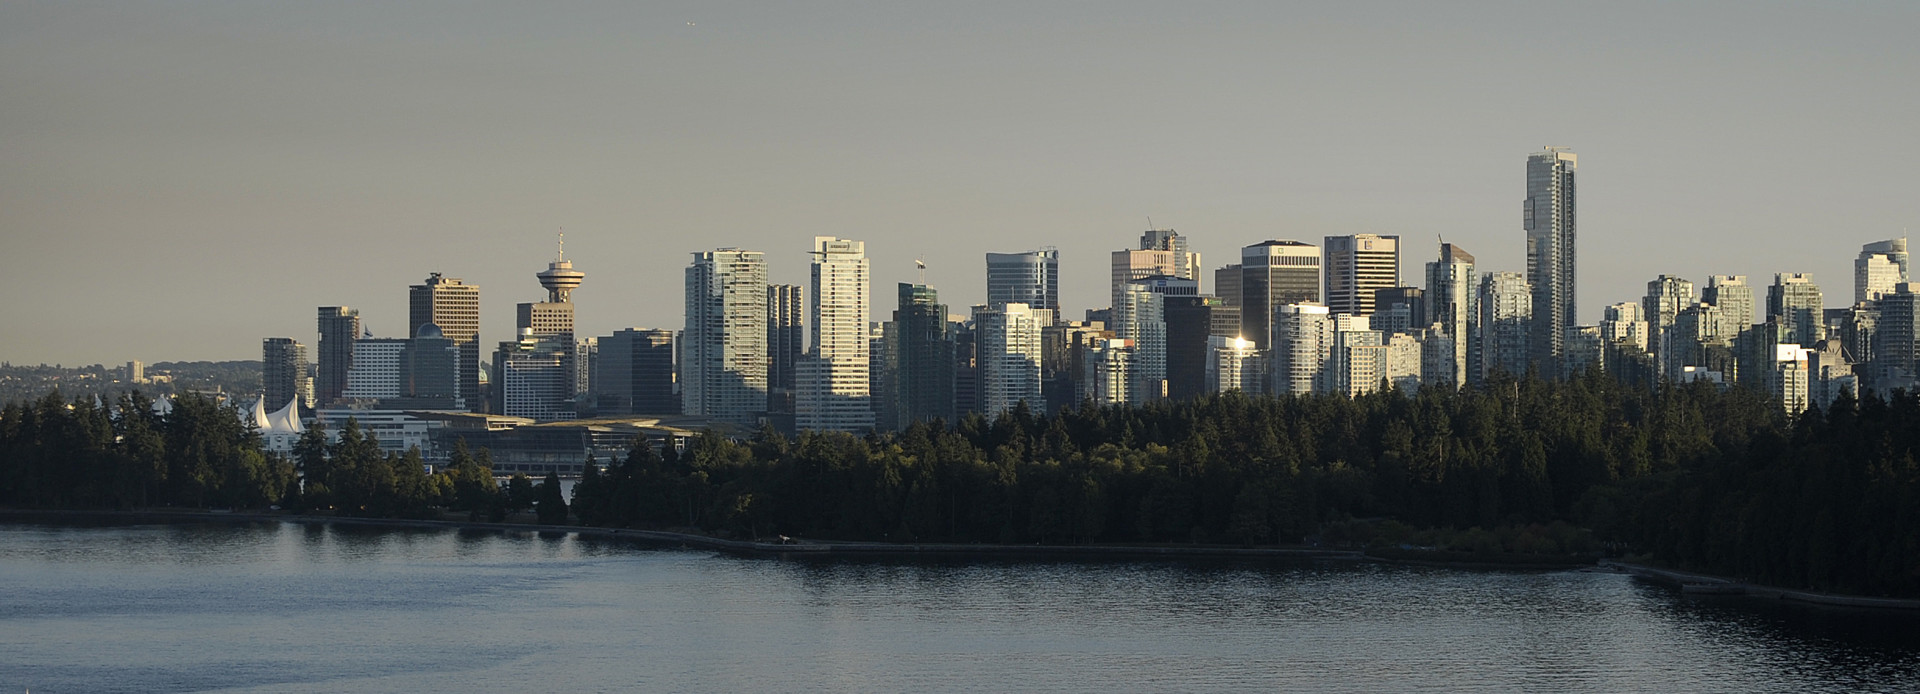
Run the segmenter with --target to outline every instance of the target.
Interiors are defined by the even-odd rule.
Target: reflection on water
[[[1612,691],[1913,691],[1920,683],[1920,616],[1833,610],[1727,599],[1691,599],[1616,574],[1475,572],[1344,562],[1201,563],[811,562],[741,559],[550,534],[262,523],[99,527],[0,525],[0,686],[48,692],[289,691],[969,690]]]

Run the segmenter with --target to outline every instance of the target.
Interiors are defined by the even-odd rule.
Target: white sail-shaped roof
[[[250,409],[242,412],[240,416],[243,423],[251,423],[260,431],[265,432],[271,429],[272,423],[264,407],[264,397],[256,400]]]
[[[300,433],[304,430],[299,417],[299,397],[290,399],[287,405],[278,411],[268,416],[270,426],[262,428],[277,433]]]
[[[174,407],[171,396],[163,396],[153,401],[152,408],[155,414],[161,416],[169,415]]]

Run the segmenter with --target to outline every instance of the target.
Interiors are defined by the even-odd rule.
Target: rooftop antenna
[[[556,260],[564,260],[564,227],[559,227],[558,240],[558,247]]]
[[[918,284],[925,287],[925,274],[927,267],[923,258],[916,258],[915,263],[917,267],[918,275]]]
[[[1152,223],[1150,215],[1146,216],[1148,224],[1148,230],[1153,231],[1157,229]]]

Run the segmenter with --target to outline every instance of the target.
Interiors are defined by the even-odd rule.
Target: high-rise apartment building
[[[1162,399],[1166,394],[1168,336],[1164,308],[1164,295],[1152,291],[1149,277],[1138,283],[1128,282],[1114,305],[1114,324],[1112,328],[1116,338],[1129,341],[1132,347],[1124,402],[1139,404]]]
[[[801,285],[787,284],[773,284],[768,286],[768,335],[767,339],[770,351],[768,367],[769,393],[767,408],[769,412],[790,414],[794,412],[798,363],[805,351],[806,328],[805,316],[805,290]]]
[[[1526,234],[1528,265],[1526,279],[1532,290],[1532,303],[1535,325],[1531,330],[1531,359],[1545,376],[1558,375],[1557,363],[1563,352],[1564,329],[1576,324],[1576,198],[1575,191],[1576,155],[1565,148],[1549,147],[1528,157],[1527,165],[1527,195],[1523,203],[1524,230]]]
[[[347,385],[347,374],[352,362],[354,342],[360,337],[361,327],[358,310],[343,306],[318,307],[318,330],[320,337],[317,349],[317,364],[314,390],[316,402],[319,406],[329,405],[341,398]]]
[[[1855,304],[1877,300],[1884,295],[1894,293],[1898,284],[1909,281],[1907,238],[1902,237],[1863,245],[1855,264]]]
[[[417,334],[422,325],[434,324],[444,337],[453,341],[460,349],[460,397],[469,411],[486,412],[485,394],[480,389],[479,372],[480,290],[478,286],[463,283],[460,279],[444,277],[441,273],[432,273],[424,283],[410,287],[408,336]]]
[[[601,415],[678,414],[681,408],[675,380],[674,351],[674,330],[629,328],[598,338],[598,358],[591,389],[596,394],[598,411]]]
[[[795,412],[797,428],[804,430],[863,432],[875,427],[875,418],[871,396],[870,351],[868,315],[869,269],[863,242],[822,236],[813,239],[809,316],[810,346],[798,369]]]
[[[685,327],[681,344],[682,407],[685,413],[741,425],[753,425],[768,403],[768,288],[764,258],[762,252],[728,248],[694,253],[694,261],[686,270],[686,292]]]
[[[1427,317],[1450,341],[1453,353],[1451,374],[1431,374],[1427,380],[1431,383],[1447,383],[1456,387],[1478,380],[1477,344],[1472,329],[1478,319],[1477,303],[1478,289],[1474,257],[1454,244],[1441,243],[1438,260],[1426,264],[1426,283]]]
[[[1376,292],[1400,286],[1399,236],[1383,236],[1371,234],[1356,235],[1324,237],[1322,268],[1324,272],[1326,304],[1331,312],[1370,316],[1376,309]]]
[[[1315,392],[1321,385],[1324,369],[1331,350],[1332,332],[1329,309],[1316,303],[1290,303],[1277,306],[1272,310],[1269,392],[1276,395],[1305,395]]]
[[[1648,328],[1649,349],[1653,353],[1660,375],[1676,374],[1685,365],[1682,357],[1684,341],[1675,342],[1673,328],[1680,313],[1695,303],[1695,286],[1691,281],[1663,274],[1648,283],[1646,295],[1643,300],[1644,315]]]
[[[262,378],[264,408],[268,411],[278,411],[291,402],[302,399],[311,391],[307,373],[307,355],[305,346],[291,338],[264,338],[262,344],[263,355]]]
[[[1269,326],[1275,307],[1291,304],[1320,303],[1320,249],[1314,245],[1292,240],[1270,240],[1242,248],[1241,315],[1242,337],[1253,340],[1264,349],[1270,346]]]
[[[955,364],[954,345],[948,333],[946,305],[939,303],[937,291],[931,286],[902,283],[898,285],[898,307],[893,316],[894,355],[892,380],[894,392],[890,399],[897,411],[896,420],[903,425],[916,421],[940,420],[951,423],[955,418],[954,372]]]
[[[1499,371],[1518,376],[1525,374],[1530,363],[1530,331],[1534,325],[1532,299],[1534,295],[1524,276],[1511,272],[1494,272],[1483,275],[1476,300],[1479,316],[1477,331],[1480,344],[1480,377],[1482,382]]]
[[[1824,336],[1823,304],[1821,291],[1808,273],[1776,273],[1774,284],[1769,287],[1768,300],[1768,318],[1777,318],[1784,331],[1785,343],[1797,344],[1802,347],[1811,347]]]
[[[986,253],[987,275],[986,297],[988,307],[1010,303],[1024,303],[1031,309],[1051,312],[1049,323],[1059,318],[1058,267],[1058,251],[1052,247],[1021,253]]]
[[[1422,288],[1408,286],[1375,290],[1374,309],[1371,322],[1375,329],[1385,332],[1411,333],[1431,325],[1432,321],[1428,319],[1425,292]]]
[[[981,374],[983,414],[992,417],[1015,408],[1021,402],[1026,402],[1030,409],[1038,410],[1044,407],[1041,375],[1042,345],[1041,312],[1022,303],[1015,302],[997,306],[975,306],[973,318]]]
[[[1214,335],[1208,337],[1208,360],[1206,366],[1206,392],[1219,393],[1237,390],[1249,395],[1265,393],[1265,359],[1254,342],[1239,338]]]
[[[1701,301],[1719,307],[1721,326],[1715,337],[1730,341],[1736,338],[1753,323],[1755,301],[1752,287],[1747,284],[1746,276],[1724,275],[1712,275],[1709,279],[1707,288],[1702,293]]]

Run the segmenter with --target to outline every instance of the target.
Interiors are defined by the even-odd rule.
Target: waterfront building
[[[1042,343],[1041,338],[1041,317],[1050,313],[1015,302],[996,306],[974,306],[973,314],[981,380],[982,413],[991,418],[1013,409],[1021,402],[1036,410],[1045,406],[1041,378]]]
[[[430,324],[436,325],[442,336],[453,341],[460,351],[460,398],[468,409],[477,412],[486,412],[485,394],[480,387],[480,290],[478,286],[464,283],[458,278],[449,278],[435,272],[422,284],[409,287],[409,319],[407,335],[417,334],[422,326]]]
[[[572,355],[574,347],[570,335],[537,335],[529,328],[523,328],[520,339],[515,342],[502,342],[494,356],[492,385],[503,416],[527,418],[539,422],[573,419],[577,417],[571,388],[574,382]]]
[[[1256,341],[1264,349],[1270,346],[1271,332],[1269,327],[1275,308],[1283,305],[1320,302],[1320,252],[1314,245],[1292,240],[1270,240],[1242,248],[1241,315],[1243,337]]]
[[[1523,204],[1524,230],[1526,234],[1528,261],[1526,279],[1533,292],[1532,306],[1535,325],[1531,330],[1531,361],[1539,366],[1541,375],[1551,377],[1558,374],[1557,363],[1563,352],[1564,328],[1576,324],[1576,155],[1563,147],[1548,147],[1543,151],[1529,156],[1527,163],[1527,194]]]
[[[1510,272],[1494,272],[1483,275],[1476,302],[1479,313],[1477,327],[1480,360],[1479,371],[1482,382],[1499,371],[1517,376],[1525,374],[1530,362],[1530,332],[1534,325],[1532,301],[1534,295],[1522,274]]]
[[[1426,316],[1447,338],[1454,351],[1453,362],[1455,366],[1451,374],[1435,374],[1436,378],[1429,378],[1428,383],[1448,383],[1456,387],[1478,380],[1478,350],[1473,328],[1478,320],[1477,297],[1478,282],[1475,270],[1475,258],[1454,244],[1442,243],[1437,261],[1426,263]]]
[[[1272,333],[1270,337],[1270,392],[1276,395],[1303,395],[1315,392],[1320,384],[1330,348],[1332,333],[1329,308],[1316,303],[1290,303],[1275,307],[1272,312]]]
[[[303,400],[305,395],[311,392],[311,383],[307,375],[307,355],[305,346],[291,338],[264,338],[262,344],[262,387],[266,410],[279,410],[289,403]]]
[[[591,391],[596,395],[596,416],[652,414],[656,415],[679,414],[681,407],[676,385],[674,331],[662,329],[628,328],[599,338]]]
[[[694,253],[694,261],[686,270],[685,327],[681,347],[682,409],[688,414],[731,424],[752,426],[768,403],[768,288],[764,258],[761,252],[731,248]]]
[[[1855,264],[1855,304],[1877,301],[1884,295],[1894,293],[1898,284],[1909,281],[1909,262],[1906,236],[1863,245]]]
[[[352,363],[354,342],[360,337],[362,330],[358,310],[343,306],[318,307],[317,325],[319,336],[314,390],[316,403],[320,405],[329,404],[341,398],[346,390],[347,373]]]
[[[898,307],[893,316],[892,350],[894,357],[892,364],[893,402],[897,412],[896,419],[902,425],[916,421],[955,421],[955,355],[946,319],[948,307],[940,303],[936,289],[926,285],[899,283],[898,288]]]
[[[798,366],[795,411],[797,429],[862,433],[875,427],[872,390],[870,327],[868,322],[869,266],[862,242],[819,235],[813,239],[809,313],[810,347]]]
[[[1011,303],[1027,304],[1029,311],[1051,311],[1050,323],[1059,318],[1058,281],[1058,250],[1050,248],[1020,253],[987,253],[987,305],[991,307]]]
[[[1399,237],[1368,234],[1353,235],[1324,237],[1322,268],[1324,272],[1326,303],[1331,313],[1339,314],[1372,315],[1376,309],[1376,292],[1400,286],[1400,269]]]
[[[1781,273],[1775,275],[1775,280],[1768,293],[1768,317],[1778,319],[1786,333],[1784,342],[1809,347],[1824,337],[1824,321],[1822,295],[1819,287],[1814,283],[1809,273]]]
[[[261,450],[290,456],[306,428],[300,419],[298,400],[290,400],[282,407],[270,414],[265,407],[265,397],[255,400],[251,409],[240,413],[242,424],[251,424],[260,438]]]
[[[1206,379],[1207,393],[1221,393],[1237,390],[1248,395],[1258,395],[1265,392],[1265,358],[1254,342],[1235,337],[1209,335],[1208,339],[1208,357],[1206,365]]]
[[[805,351],[806,330],[805,313],[805,292],[800,284],[770,284],[767,288],[767,342],[769,349],[768,374],[768,398],[767,411],[775,413],[789,414],[794,413],[798,363]]]

